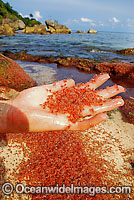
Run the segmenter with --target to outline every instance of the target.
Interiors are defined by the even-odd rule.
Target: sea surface
[[[14,36],[1,36],[0,39],[0,52],[7,50],[14,52],[17,51],[25,50],[29,53],[35,55],[58,56],[66,56],[79,57],[98,60],[112,59],[117,60],[123,62],[134,62],[134,57],[132,56],[125,56],[114,53],[116,49],[117,50],[128,48],[133,48],[134,46],[134,34],[132,33],[126,33],[104,32],[98,32],[98,34],[81,34],[73,32],[70,34],[55,34],[51,35],[25,34],[17,34]]]
[[[61,34],[49,35],[27,34],[23,34],[19,33],[14,36],[0,36],[0,53],[3,53],[5,51],[9,51],[13,52],[25,50],[28,53],[33,55],[56,56],[65,56],[65,57],[69,56],[77,58],[86,58],[100,61],[104,61],[108,59],[123,62],[134,62],[134,56],[125,56],[114,53],[117,50],[128,48],[134,48],[134,34],[130,33],[101,32],[99,32],[96,34],[80,34],[73,32],[70,34]],[[94,74],[88,74],[73,68],[57,68],[57,64],[42,64],[27,62],[17,61],[22,68],[36,81],[38,85],[45,83],[47,84],[60,80],[68,78],[72,78],[77,82],[75,83],[82,82],[87,82],[91,78],[92,78]],[[129,96],[134,97],[134,89],[131,87],[127,89],[125,95]],[[115,83],[111,81],[113,80],[109,80],[101,88],[107,87]]]

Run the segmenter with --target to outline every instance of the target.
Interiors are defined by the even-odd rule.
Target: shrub
[[[36,24],[40,24],[40,22],[33,18],[31,19],[27,17],[28,18],[24,18],[20,15],[19,15],[17,11],[13,10],[9,3],[2,3],[4,2],[0,0],[0,23],[1,23],[3,18],[9,18],[14,21],[14,20],[18,19],[22,20],[25,24],[27,26],[34,26]],[[33,17],[32,13],[31,15],[30,13],[30,17]]]

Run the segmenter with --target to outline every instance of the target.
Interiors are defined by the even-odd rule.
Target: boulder
[[[10,23],[10,25],[13,29],[14,31],[21,30],[25,28],[25,25],[23,21],[21,20],[17,20],[12,23]]]
[[[26,28],[22,30],[22,33],[31,34],[42,34],[43,35],[48,34],[47,30],[46,29],[47,27],[42,24],[38,25],[36,25],[32,27],[24,27]]]
[[[92,33],[93,34],[97,33],[97,31],[92,29],[90,29],[89,28],[88,33]]]
[[[23,21],[19,19],[13,20],[12,20],[8,18],[4,18],[2,21],[2,24],[8,24],[13,30],[14,31],[21,30],[25,28],[25,25]]]
[[[25,27],[26,28],[22,30],[22,33],[30,34],[33,33],[35,28],[33,27],[27,27],[29,26]]]
[[[134,48],[126,48],[128,49],[124,49],[115,51],[115,53],[126,55],[130,56],[134,56]]]
[[[12,28],[11,28],[9,24],[1,24],[0,27],[0,35],[14,35],[14,32]]]
[[[55,33],[55,29],[53,27],[49,26],[48,31],[49,32],[52,34]]]
[[[81,31],[79,30],[74,33],[86,33],[86,31]]]
[[[29,75],[25,73],[23,69],[19,66],[19,64],[7,57],[1,54],[0,55],[0,86],[4,86],[15,89],[18,91],[20,91],[27,88],[34,86],[35,86],[35,83]]]
[[[70,34],[71,33],[71,29],[70,29],[67,27],[63,25],[56,23],[58,22],[54,22],[47,20],[45,22],[48,29],[48,33],[49,32],[52,34],[59,33]]]

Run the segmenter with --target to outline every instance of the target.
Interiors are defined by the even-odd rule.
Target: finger
[[[100,74],[96,76],[95,75],[95,79],[92,79],[88,82],[84,84],[84,86],[89,87],[91,89],[96,89],[97,88],[110,78],[110,76],[106,73],[104,74]]]
[[[75,86],[75,81],[72,79],[65,79],[67,80],[62,80],[49,85],[47,85],[47,89],[51,91],[52,92],[53,92],[63,89],[65,87],[69,88]]]
[[[123,87],[118,85],[114,85],[111,87],[107,87],[107,88],[102,90],[98,90],[96,94],[103,97],[104,98],[109,98],[114,96],[118,94],[126,91],[127,90]]]
[[[106,113],[101,113],[99,114],[98,114],[93,117],[92,118],[83,120],[84,121],[77,122],[71,126],[70,126],[69,130],[79,130],[83,131],[88,129],[104,121],[108,119],[108,117]]]
[[[124,105],[124,102],[122,98],[120,97],[115,97],[117,98],[106,101],[103,105],[97,106],[90,106],[92,107],[85,106],[85,108],[82,113],[83,118],[84,117],[90,115],[92,115],[104,112],[110,111],[114,109]]]

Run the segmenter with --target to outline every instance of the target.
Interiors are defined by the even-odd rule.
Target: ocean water
[[[98,34],[79,34],[74,32],[70,34],[41,35],[31,34],[30,35],[26,34],[17,34],[14,36],[1,36],[0,39],[0,52],[7,50],[14,52],[24,50],[33,55],[57,56],[66,56],[79,57],[98,60],[102,60],[108,59],[117,60],[123,62],[134,62],[134,57],[132,56],[125,56],[114,53],[116,49],[117,50],[118,50],[126,48],[133,48],[134,46],[134,34],[130,33],[125,33],[103,32],[98,32]]]
[[[66,56],[64,57],[71,56],[77,58],[85,58],[97,60],[105,61],[105,59],[110,59],[122,62],[134,62],[134,56],[125,56],[114,53],[116,50],[128,48],[134,48],[134,34],[130,33],[122,33],[102,32],[98,32],[98,34],[80,34],[76,33],[66,34],[46,35],[26,34],[17,34],[14,36],[0,36],[0,52],[2,53],[7,50],[13,52],[25,50],[29,53],[33,55],[56,56]],[[93,74],[86,73],[82,71],[78,70],[74,68],[57,68],[57,64],[42,64],[27,62],[17,61],[22,68],[36,81],[39,86],[44,83],[48,84],[54,81],[58,81],[63,79],[72,78],[74,79],[76,83],[82,82],[86,82],[93,78]],[[128,97],[134,97],[134,88],[132,87],[129,88],[124,85],[123,86],[127,88],[127,91],[124,95]],[[117,82],[114,82],[111,79],[101,86],[101,89],[112,85]]]

